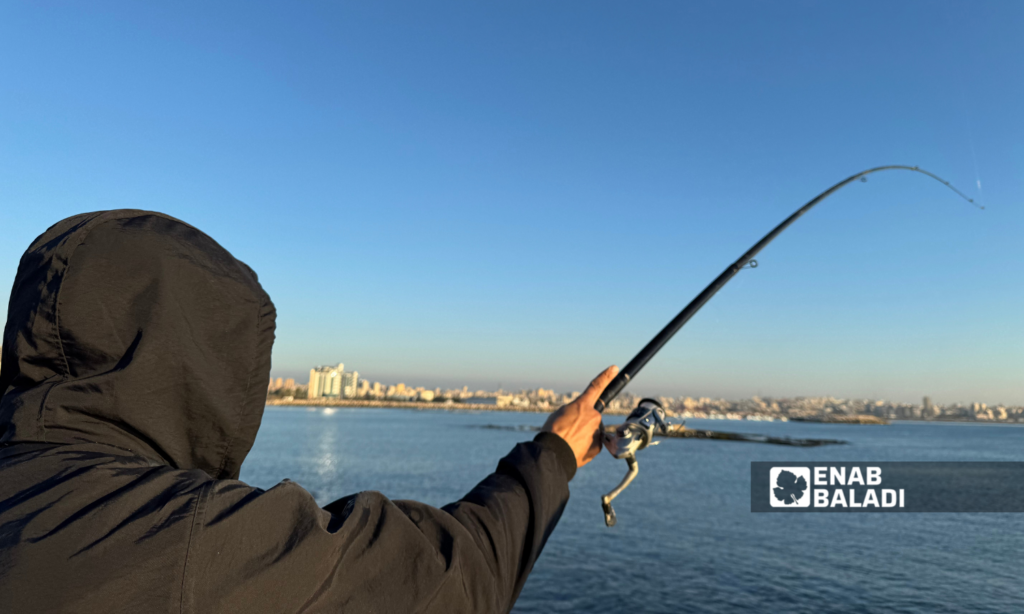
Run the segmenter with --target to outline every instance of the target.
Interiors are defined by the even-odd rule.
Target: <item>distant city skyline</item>
[[[883,398],[908,402],[1024,404],[1024,253],[1016,247],[1024,233],[1024,44],[1024,3],[903,2],[821,3],[394,3],[85,3],[62,5],[7,3],[0,24],[0,175],[0,291],[7,293],[23,250],[51,224],[82,211],[125,207],[160,210],[202,229],[254,269],[279,310],[273,375],[306,381],[310,367],[346,361],[368,379],[434,386],[579,389],[610,363],[623,366],[664,324],[756,239],[821,190],[852,173],[881,164],[916,164],[947,179],[987,208],[979,212],[927,178],[890,172],[853,185],[804,217],[710,302],[626,389],[656,394],[748,398],[754,395]]]
[[[756,420],[807,420],[876,424],[892,419],[1024,423],[1024,405],[973,403],[936,403],[928,396],[911,403],[882,399],[848,399],[831,396],[803,396],[777,397],[756,395],[747,399],[734,399],[682,396],[677,397],[632,391],[621,393],[607,404],[608,414],[627,414],[636,407],[641,397],[655,397],[673,417]],[[346,370],[344,363],[310,368],[308,385],[302,385],[292,379],[272,378],[268,390],[267,404],[284,404],[311,407],[326,405],[392,407],[447,408],[496,409],[514,411],[550,411],[574,400],[581,394],[579,390],[562,391],[540,388],[526,388],[518,390],[457,388],[434,386],[407,386],[404,382],[390,383],[360,379],[358,372]]]
[[[589,382],[579,382],[564,386],[553,385],[549,386],[538,385],[534,382],[461,383],[453,377],[429,381],[399,377],[375,377],[352,370],[346,371],[344,362],[331,365],[315,366],[304,376],[287,377],[272,373],[269,390],[309,386],[313,391],[308,398],[365,396],[371,389],[376,395],[387,396],[405,390],[467,391],[474,394],[503,392],[510,393],[534,390],[551,390],[558,395],[576,395]],[[843,399],[853,401],[882,401],[908,405],[921,405],[926,412],[931,406],[998,407],[1024,407],[1024,403],[1000,401],[993,402],[975,399],[967,400],[949,400],[933,398],[929,393],[915,397],[889,397],[878,395],[847,395],[816,392],[773,393],[760,390],[748,395],[708,394],[689,391],[673,393],[631,383],[619,397],[702,398],[733,401],[755,398],[791,399],[796,398],[821,399]],[[332,386],[325,385],[324,380],[337,382]]]

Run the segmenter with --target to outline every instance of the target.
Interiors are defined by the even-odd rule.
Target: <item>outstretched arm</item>
[[[265,492],[234,481],[212,482],[199,498],[186,571],[183,611],[309,612],[509,612],[568,501],[568,483],[577,469],[599,453],[600,416],[592,405],[615,373],[614,367],[601,374],[578,399],[554,412],[534,441],[517,444],[492,473],[460,500],[440,509],[410,501],[392,501],[377,492],[365,492],[341,499],[321,510],[302,487],[287,481]]]

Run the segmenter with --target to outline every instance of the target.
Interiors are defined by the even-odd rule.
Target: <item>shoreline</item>
[[[275,399],[267,399],[266,406],[315,407],[346,407],[369,408],[420,409],[433,409],[447,411],[498,411],[516,413],[549,413],[558,408],[531,406],[523,406],[515,407],[486,404],[454,403],[415,401],[370,400],[366,399],[297,400],[287,401]],[[620,411],[606,411],[610,415],[628,415],[628,412]]]
[[[264,404],[269,407],[296,407],[327,408],[332,407],[453,411],[528,413],[549,413],[558,408],[545,408],[534,406],[508,407],[499,407],[491,404],[441,403],[418,401],[399,401],[358,399],[306,400],[296,400],[286,401],[278,399],[268,399]],[[1024,426],[1022,422],[962,420],[913,420],[897,419],[890,423],[923,424],[957,424],[987,426]],[[799,422],[805,424],[818,424],[860,426],[880,426],[884,424],[866,424],[854,422],[826,421],[815,419],[796,419],[789,417],[789,422]],[[717,418],[687,418],[687,420],[712,420],[726,422],[783,422],[779,419],[767,420],[760,420]],[[605,410],[605,415],[625,416],[630,412],[625,410]]]

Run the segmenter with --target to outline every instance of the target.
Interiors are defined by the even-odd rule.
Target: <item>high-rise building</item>
[[[311,369],[308,390],[308,398],[313,399],[325,397],[338,397],[342,396],[342,375],[344,372],[344,364],[340,363],[335,366],[324,366]]]
[[[284,380],[284,384],[283,385],[285,389],[293,389],[296,387],[294,378],[288,378]]]
[[[328,397],[353,398],[357,396],[359,380],[358,372],[344,372],[344,362],[334,366],[324,366],[311,369],[308,390],[308,398],[312,399]]]
[[[937,417],[940,413],[940,409],[934,405],[929,396],[924,396],[922,404],[921,417],[924,419],[931,419]]]
[[[358,372],[352,371],[354,372],[341,372],[341,396],[345,398],[353,398],[357,396]]]

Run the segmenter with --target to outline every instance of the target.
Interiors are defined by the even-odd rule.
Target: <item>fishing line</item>
[[[984,202],[982,184],[980,177],[979,167],[976,152],[975,144],[973,136],[973,128],[970,116],[966,109],[966,98],[965,101],[965,114],[967,123],[968,137],[972,159],[976,177],[976,184],[978,192],[978,200],[982,203]],[[984,207],[979,205],[980,208],[984,209]]]

